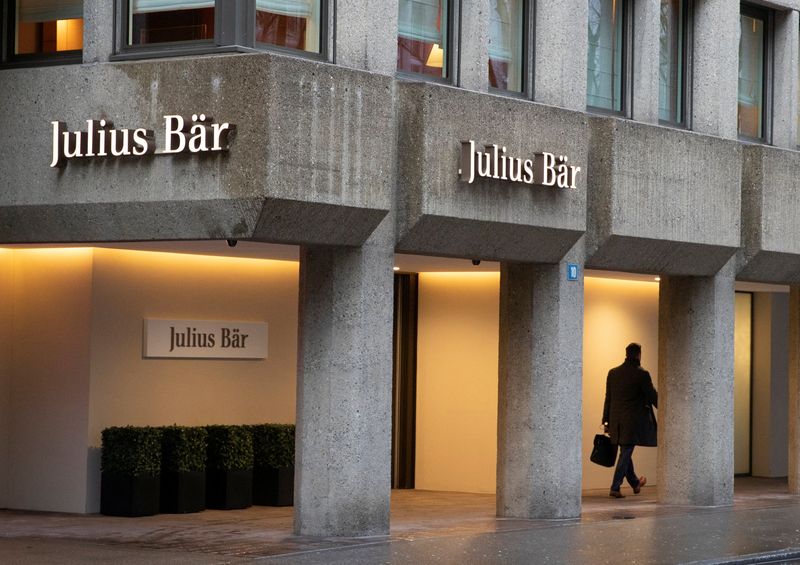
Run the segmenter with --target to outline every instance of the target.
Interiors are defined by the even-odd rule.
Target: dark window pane
[[[83,30],[83,0],[67,0],[59,2],[44,2],[33,0],[18,0],[16,6],[15,39],[14,54],[42,54],[78,50],[82,50]]]
[[[398,51],[397,60],[398,70],[440,77],[448,77],[447,60],[447,23],[448,19],[447,0],[399,0],[398,39]]]
[[[131,0],[130,7],[129,36],[129,45],[138,45],[171,42],[207,40],[212,40],[214,36],[214,0],[196,1],[154,0]]]
[[[522,92],[523,46],[524,21],[523,0],[491,0],[490,12],[489,77],[490,85],[495,88],[518,92]]]
[[[738,101],[738,131],[740,135],[756,138],[763,137],[764,58],[765,40],[765,23],[763,19],[746,15],[740,15],[741,29],[739,59]]]
[[[660,62],[659,69],[659,119],[675,123],[683,123],[683,95],[684,85],[683,72],[685,20],[684,5],[683,0],[661,0]]]
[[[256,41],[269,44],[316,53],[320,53],[321,19],[321,9],[320,0],[257,0],[256,27]]]
[[[623,0],[589,0],[588,13],[588,53],[587,76],[587,106],[601,108],[618,112],[622,112],[623,68]]]

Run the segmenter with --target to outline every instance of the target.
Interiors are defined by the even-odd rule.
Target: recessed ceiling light
[[[657,282],[660,282],[661,278],[660,276],[657,276],[653,279]]]
[[[401,269],[397,266],[394,266],[393,269],[394,271],[398,271]]]

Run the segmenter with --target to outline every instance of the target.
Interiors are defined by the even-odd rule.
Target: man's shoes
[[[640,478],[639,476],[639,482],[637,486],[632,488],[635,495],[640,493],[642,487],[646,485],[647,481],[647,480],[645,476],[641,476]]]
[[[610,490],[609,492],[609,496],[613,498],[617,498],[617,499],[626,497],[618,490]]]

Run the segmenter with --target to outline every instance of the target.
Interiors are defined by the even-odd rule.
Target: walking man
[[[657,429],[652,407],[657,407],[657,392],[653,386],[650,373],[641,367],[641,345],[632,342],[626,348],[626,358],[623,364],[610,370],[607,378],[603,417],[604,430],[610,434],[612,444],[619,445],[619,455],[609,495],[614,498],[625,498],[620,490],[624,478],[626,479],[636,495],[646,483],[646,476],[637,477],[632,459],[633,450],[636,445],[653,447],[657,445]]]

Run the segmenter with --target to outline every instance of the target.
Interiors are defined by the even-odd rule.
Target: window
[[[589,0],[588,13],[588,51],[587,74],[587,106],[622,114],[624,110],[623,98],[625,86],[624,66],[626,43],[624,20],[626,16],[625,11],[624,0]]]
[[[491,0],[490,8],[489,47],[489,85],[495,89],[517,92],[523,92],[523,67],[525,19],[524,4],[523,0]]]
[[[5,47],[5,59],[9,61],[31,61],[62,60],[66,62],[80,62],[80,52],[83,46],[83,0],[17,0],[8,3],[7,14],[7,43]]]
[[[448,63],[449,55],[448,21],[449,22],[448,0],[399,0],[397,69],[401,71],[422,74],[446,79],[449,75]]]
[[[204,43],[211,45],[237,45],[248,47],[267,45],[321,54],[324,16],[323,12],[324,6],[321,0],[257,0],[253,3],[228,0],[124,0],[123,5],[127,7],[125,47],[171,44]],[[240,25],[245,20],[249,25]]]
[[[686,60],[686,45],[688,1],[684,0],[661,0],[660,18],[661,22],[660,31],[659,90],[659,119],[663,122],[680,125],[685,124]]]
[[[765,119],[766,115],[765,106],[767,81],[766,76],[768,49],[768,37],[769,29],[768,12],[742,5],[740,19],[741,30],[739,52],[738,103],[738,132],[741,137],[755,139],[766,139]]]

